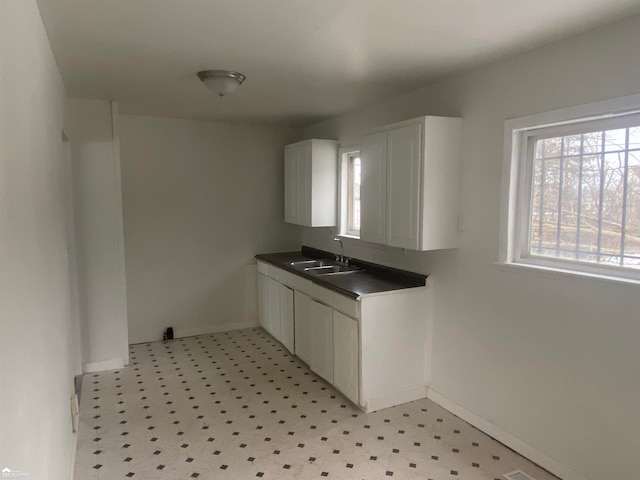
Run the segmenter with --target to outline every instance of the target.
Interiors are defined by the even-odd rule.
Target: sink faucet
[[[347,265],[348,261],[344,255],[344,248],[342,240],[338,237],[334,237],[333,240],[340,243],[340,256],[336,255],[336,261],[339,261],[337,262]]]

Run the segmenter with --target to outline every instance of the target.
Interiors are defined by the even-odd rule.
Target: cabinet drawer
[[[266,276],[274,279],[280,282],[280,278],[282,270],[268,263],[257,260],[257,271],[262,274]]]
[[[313,283],[312,286],[312,297],[320,302],[330,306],[332,305],[332,291]]]
[[[332,305],[334,309],[354,319],[359,319],[359,302],[356,300],[340,294],[333,292],[332,295]]]
[[[277,281],[280,281],[280,277],[283,272],[282,270],[272,265],[268,264],[267,265],[267,275]]]
[[[280,281],[284,284],[295,290],[310,296],[312,288],[311,289],[312,282],[299,276],[283,270],[280,273]]]
[[[257,263],[257,271],[262,274],[268,276],[268,264],[258,260]]]

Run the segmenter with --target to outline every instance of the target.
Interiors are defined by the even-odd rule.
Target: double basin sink
[[[291,262],[290,265],[294,269],[312,276],[339,275],[350,274],[364,271],[361,267],[346,264],[330,260],[323,259],[319,260],[310,260]]]

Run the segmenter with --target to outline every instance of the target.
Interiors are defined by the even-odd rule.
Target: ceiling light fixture
[[[243,83],[246,78],[243,74],[237,72],[221,70],[207,70],[197,72],[197,75],[207,88],[221,97],[233,92]]]

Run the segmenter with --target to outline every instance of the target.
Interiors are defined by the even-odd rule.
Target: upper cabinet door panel
[[[422,124],[415,124],[387,131],[387,206],[386,229],[386,244],[392,246],[413,249],[419,249],[421,191],[422,137]]]
[[[296,176],[297,180],[296,184],[297,186],[296,200],[297,206],[297,223],[306,226],[311,226],[311,178],[312,168],[311,143],[300,144],[298,148]]]
[[[361,215],[360,236],[361,240],[385,244],[386,203],[387,133],[383,132],[366,136],[362,141],[361,150]]]
[[[284,183],[285,187],[284,198],[284,220],[288,223],[297,223],[297,156],[298,149],[293,147],[289,147],[285,149],[285,174]]]

